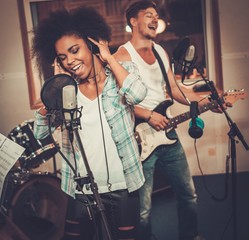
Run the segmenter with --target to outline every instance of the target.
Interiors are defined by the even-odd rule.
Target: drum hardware
[[[16,168],[12,168],[8,174],[7,175],[5,180],[4,185],[2,192],[1,203],[1,209],[3,214],[7,215],[8,210],[11,206],[10,205],[10,199],[12,198],[15,191],[19,186],[28,181],[29,177],[33,173],[28,170],[18,167]]]
[[[8,137],[13,141],[25,148],[24,152],[9,172],[6,177],[2,191],[0,213],[5,223],[7,219],[30,239],[41,240],[48,240],[61,239],[64,232],[64,225],[67,201],[67,195],[60,189],[60,180],[56,175],[61,173],[56,168],[55,155],[59,146],[55,146],[50,136],[40,140],[37,140],[34,136],[33,130],[34,122],[33,120],[28,120],[18,125],[9,133]],[[44,172],[36,172],[33,170],[51,158],[53,158],[54,173]]]
[[[40,165],[48,160],[52,157],[57,153],[57,147],[59,147],[59,145],[55,146],[50,136],[40,140],[37,140],[34,136],[33,130],[34,124],[34,120],[30,119],[32,120],[25,121],[22,123],[18,125],[10,132],[8,136],[11,140],[24,147],[25,149],[24,153],[22,155],[19,159],[20,166],[23,168],[27,169],[31,169],[39,167]]]

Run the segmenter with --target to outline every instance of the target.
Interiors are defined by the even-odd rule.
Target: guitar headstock
[[[226,103],[230,103],[232,104],[236,102],[236,101],[240,99],[244,99],[247,98],[247,91],[246,91],[243,89],[239,90],[228,90],[224,92],[223,97],[223,98]]]

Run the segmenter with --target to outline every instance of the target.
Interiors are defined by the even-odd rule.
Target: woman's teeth
[[[76,66],[71,69],[76,72],[79,68],[80,68],[81,64],[77,65]]]

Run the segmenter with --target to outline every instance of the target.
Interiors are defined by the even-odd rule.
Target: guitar
[[[150,125],[144,120],[140,119],[136,119],[135,137],[139,146],[141,157],[141,161],[145,161],[153,152],[157,148],[161,146],[170,145],[174,144],[179,140],[175,139],[170,139],[167,135],[168,132],[177,127],[177,125],[190,119],[190,111],[183,113],[172,118],[167,118],[166,111],[169,106],[173,104],[171,100],[165,100],[158,105],[153,111],[157,112],[165,116],[169,121],[165,130],[157,131]],[[247,93],[243,90],[235,90],[231,91],[227,91],[223,94],[223,98],[224,102],[233,104],[235,102],[239,99],[243,99],[247,97]],[[219,104],[215,101],[212,101],[206,104],[205,104],[198,108],[200,114],[213,109],[218,108]]]

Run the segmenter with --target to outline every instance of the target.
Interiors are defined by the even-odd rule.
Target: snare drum
[[[40,140],[37,140],[34,136],[33,132],[34,120],[28,120],[30,121],[25,121],[19,125],[18,125],[9,133],[8,137],[15,142],[25,148],[25,150],[21,157],[20,156],[19,161],[21,168],[23,168],[30,169],[39,167],[42,163],[46,161],[52,157],[57,153],[57,150],[50,136]]]
[[[26,182],[17,187],[12,197],[10,206],[7,214],[10,218],[29,239],[44,240],[44,239],[49,240],[59,239],[63,236],[65,219],[67,207],[67,196],[60,188],[60,179],[50,174],[32,174]]]

